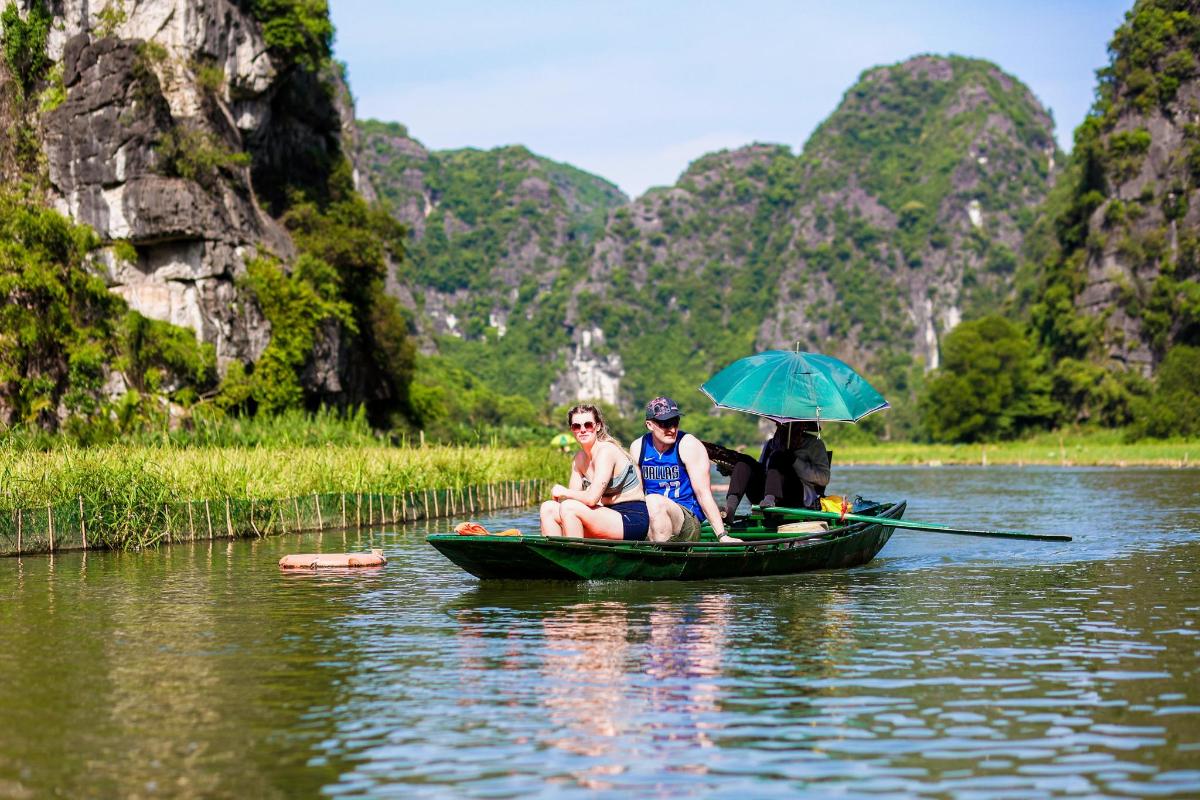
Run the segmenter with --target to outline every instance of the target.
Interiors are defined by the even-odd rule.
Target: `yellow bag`
[[[844,505],[847,512],[849,510],[849,506],[841,496],[828,496],[820,498],[820,511],[842,514]]]

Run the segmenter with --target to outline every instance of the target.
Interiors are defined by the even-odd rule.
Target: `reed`
[[[72,547],[131,549],[150,547],[165,541],[286,532],[290,530],[334,527],[342,523],[341,507],[350,504],[349,524],[415,519],[496,506],[495,487],[485,507],[478,489],[501,483],[510,497],[505,504],[537,502],[539,495],[528,487],[564,479],[569,466],[562,454],[543,448],[335,446],[313,447],[228,447],[116,446],[82,449],[66,447],[42,451],[0,445],[0,553],[35,552]],[[514,482],[525,482],[520,498],[515,497]]]
[[[58,504],[82,498],[88,507],[129,507],[192,499],[228,497],[271,498],[340,493],[377,493],[394,494],[438,488],[459,488],[519,479],[565,479],[569,466],[564,456],[547,448],[432,447],[406,448],[381,446],[362,447],[249,447],[193,448],[130,446],[42,451],[0,448],[0,510]]]

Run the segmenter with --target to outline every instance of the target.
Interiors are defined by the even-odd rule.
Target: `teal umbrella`
[[[856,422],[869,414],[889,407],[887,401],[847,364],[834,357],[814,353],[773,350],[742,358],[722,370],[702,385],[701,389],[717,406],[759,415],[781,423],[797,421],[835,421]]]

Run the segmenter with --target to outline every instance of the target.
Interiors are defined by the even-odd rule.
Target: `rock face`
[[[1200,344],[1200,71],[1194,46],[1200,33],[1200,3],[1141,2],[1117,32],[1110,49],[1114,56],[1096,105],[1078,135],[1076,149],[1082,156],[1075,202],[1092,207],[1079,250],[1064,255],[1081,259],[1085,278],[1075,300],[1076,308],[1100,323],[1100,355],[1112,366],[1133,370],[1148,378],[1173,344]]]
[[[111,0],[106,4],[66,0],[50,4],[56,20],[48,54],[61,64],[66,100],[41,118],[53,202],[64,214],[93,227],[102,239],[115,245],[108,254],[110,286],[145,316],[192,328],[200,340],[215,344],[222,371],[230,361],[253,362],[270,341],[270,327],[255,303],[238,287],[248,259],[267,253],[289,262],[296,253],[287,231],[271,214],[286,182],[279,176],[304,164],[305,153],[340,153],[343,133],[354,131],[352,106],[338,75],[324,76],[337,90],[323,91],[316,76],[274,63],[258,24],[240,3],[224,0]],[[308,371],[314,375],[344,372],[337,347],[330,347]]]
[[[520,146],[486,151],[466,150],[431,153],[399,124],[364,122],[358,160],[410,232],[408,277],[422,294],[419,304],[420,326],[428,347],[432,335],[469,336],[487,328],[507,328],[523,283],[528,281],[543,291],[570,261],[581,259],[589,242],[603,226],[608,210],[628,202],[614,185],[576,169],[535,155]],[[487,293],[486,310],[478,302],[479,293]]]

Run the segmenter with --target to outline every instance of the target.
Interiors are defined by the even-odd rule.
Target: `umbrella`
[[[551,444],[557,447],[567,447],[574,441],[568,434],[561,433],[554,436],[550,441]]]
[[[742,358],[722,370],[702,385],[701,389],[717,406],[751,413],[782,423],[797,421],[835,421],[856,422],[870,413],[890,407],[887,401],[850,367],[837,358],[815,353],[772,350]]]

